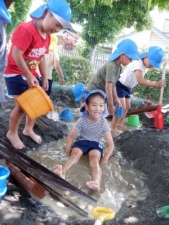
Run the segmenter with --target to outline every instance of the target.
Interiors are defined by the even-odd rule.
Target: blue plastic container
[[[5,194],[7,190],[6,180],[9,176],[10,174],[10,170],[6,167],[0,165],[0,200],[1,202],[2,198]]]
[[[73,121],[74,119],[74,115],[73,115],[71,110],[72,109],[68,108],[64,110],[59,114],[59,119],[67,121]]]
[[[123,107],[118,105],[115,107],[115,117],[118,118],[122,118],[124,114],[123,109]]]

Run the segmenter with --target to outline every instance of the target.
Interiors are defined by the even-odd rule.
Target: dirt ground
[[[122,154],[123,160],[121,160],[121,164],[128,167],[129,166],[133,167],[144,174],[145,179],[144,181],[149,191],[147,198],[134,201],[129,199],[125,200],[121,208],[116,215],[114,220],[110,221],[104,222],[105,225],[123,225],[127,224],[134,225],[165,225],[169,224],[169,220],[159,218],[156,213],[156,208],[169,205],[169,145],[168,131],[169,126],[165,123],[164,129],[160,131],[155,129],[153,119],[148,119],[142,114],[140,114],[141,123],[143,124],[142,129],[129,131],[126,131],[114,139],[116,146]],[[76,219],[72,222],[66,221],[54,212],[47,206],[34,199],[22,189],[16,181],[10,176],[7,182],[8,188],[7,192],[0,204],[0,225],[55,225],[90,225],[94,224],[94,220],[89,220],[86,218],[82,221]],[[43,140],[42,146],[54,141],[56,141],[64,137],[68,132],[67,126],[59,122],[54,122],[46,117],[42,117],[45,122],[49,124],[47,127],[38,120],[35,127],[35,131],[42,136]],[[5,136],[8,126],[9,115],[13,105],[13,99],[7,99],[0,111],[0,137],[5,140],[8,141]],[[73,96],[69,93],[68,95],[61,90],[53,92],[53,101],[56,106],[76,107]],[[26,151],[31,149],[34,151],[39,147],[32,140],[23,136],[21,132],[23,128],[23,123],[22,123],[19,131],[21,138],[28,147],[23,150],[26,154]],[[0,164],[4,164],[4,159],[0,156]]]

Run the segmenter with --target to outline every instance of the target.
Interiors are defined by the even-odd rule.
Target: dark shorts
[[[102,156],[103,152],[103,148],[102,150],[99,146],[99,143],[94,141],[82,140],[78,140],[80,141],[77,141],[73,144],[72,149],[74,148],[78,148],[82,150],[81,151],[84,153],[82,154],[86,154],[92,150],[98,150],[101,154]]]
[[[121,98],[130,98],[130,96],[132,92],[132,88],[129,88],[125,86],[119,81],[117,81],[116,85],[116,89],[118,97]]]
[[[5,80],[9,96],[10,95],[19,95],[21,94],[29,88],[27,81],[24,76],[20,75],[17,75],[17,76],[5,78]],[[40,81],[39,77],[37,77],[37,80]]]

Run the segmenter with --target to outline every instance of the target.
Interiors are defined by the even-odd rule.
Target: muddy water
[[[67,173],[66,180],[83,191],[91,196],[97,200],[97,204],[95,205],[92,204],[83,199],[76,198],[72,199],[78,206],[88,212],[89,218],[92,218],[91,211],[93,207],[98,206],[110,207],[117,213],[124,201],[128,200],[127,201],[130,207],[131,202],[143,199],[148,195],[148,191],[144,184],[144,176],[137,171],[132,168],[122,157],[118,149],[115,149],[114,154],[110,159],[108,163],[102,167],[102,172],[101,189],[99,193],[92,192],[86,188],[85,181],[91,180],[91,176],[90,169],[88,163],[88,156],[83,156],[79,162],[70,169]],[[51,170],[53,169],[56,164],[63,164],[67,159],[65,152],[65,138],[56,142],[52,143],[44,148],[40,149],[34,153],[32,151],[27,153],[29,156],[44,166]],[[42,201],[44,204],[48,205],[59,214],[63,218],[67,220],[73,220],[74,218],[83,219],[83,216],[79,215],[76,211],[71,208],[64,206],[62,203],[55,200],[48,194]],[[67,122],[70,131],[73,126],[74,126],[74,122]]]

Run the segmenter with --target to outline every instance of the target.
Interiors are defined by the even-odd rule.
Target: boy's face
[[[87,104],[85,104],[85,108],[89,113],[89,119],[96,120],[98,120],[102,115],[104,111],[105,105],[104,99],[100,96],[99,95],[91,97],[89,102],[87,106]]]
[[[128,57],[128,56],[123,53],[122,53],[120,57],[121,57],[121,64],[124,66],[128,65],[131,61],[132,63],[132,59]]]
[[[148,68],[153,68],[153,67],[150,63],[148,57],[145,57],[143,61],[145,67]]]
[[[63,30],[63,27],[61,25],[52,14],[49,10],[45,16],[45,18],[43,22],[43,29],[45,33],[50,34],[59,32],[62,28]]]

